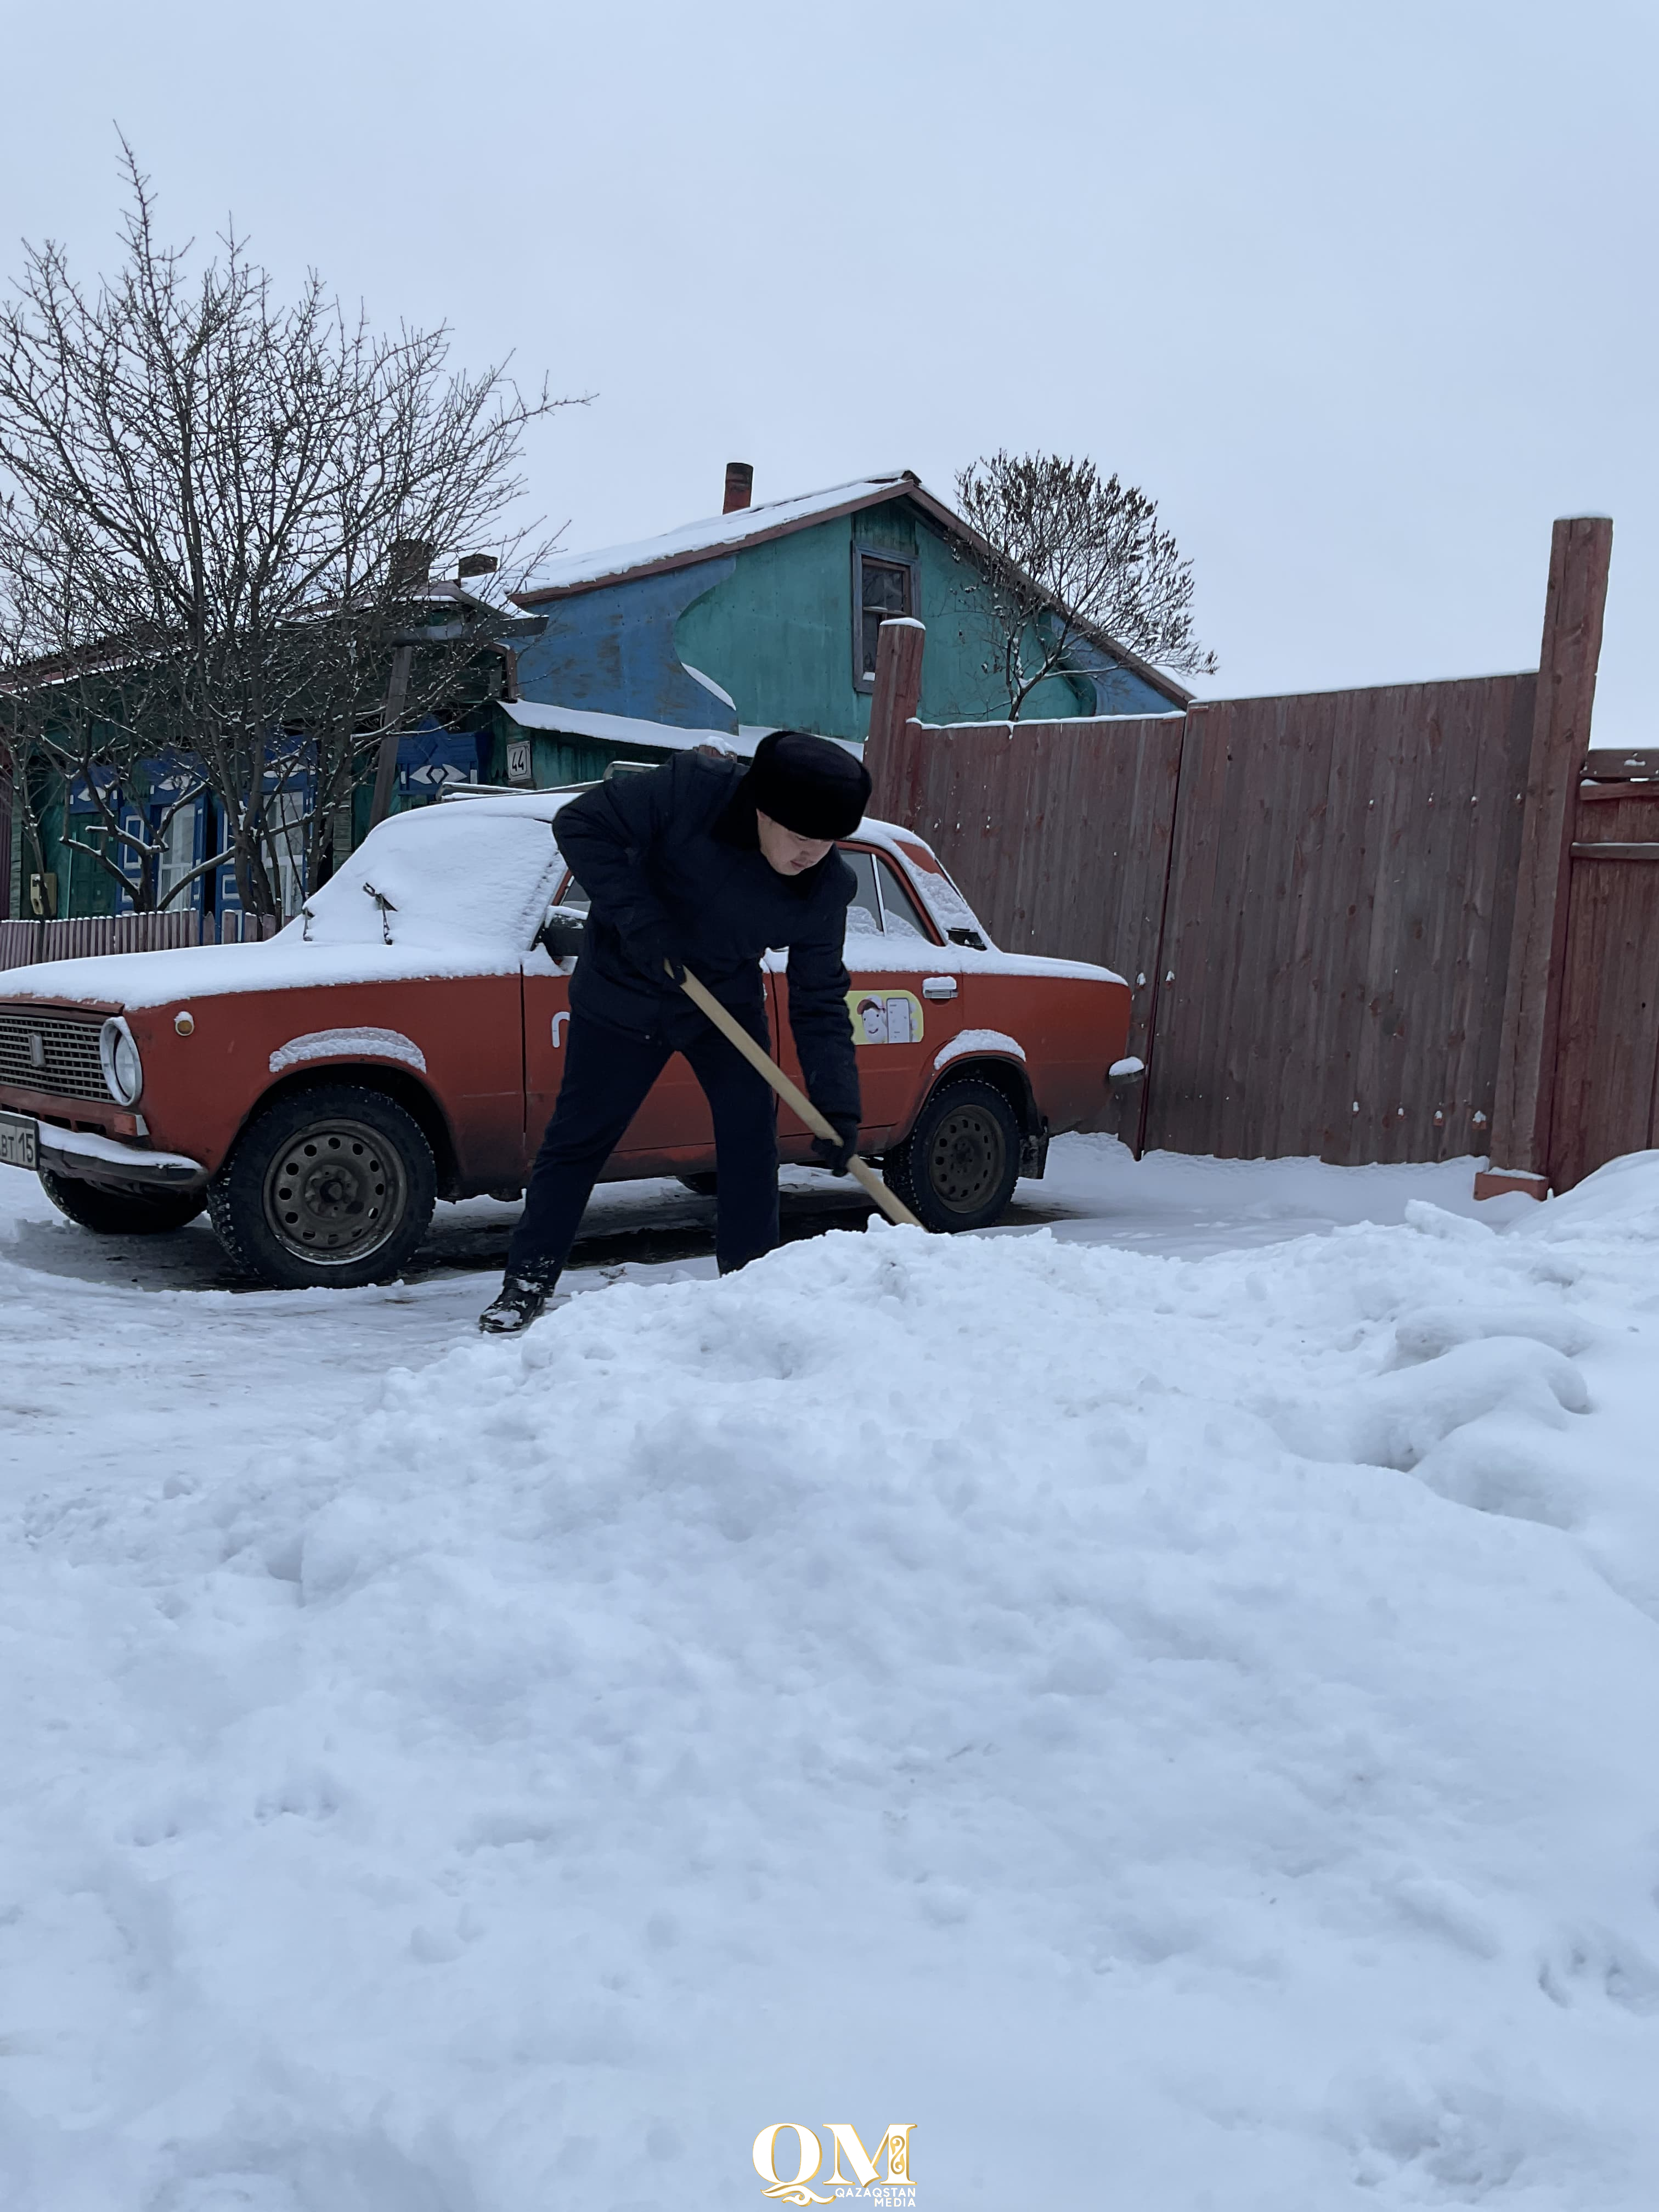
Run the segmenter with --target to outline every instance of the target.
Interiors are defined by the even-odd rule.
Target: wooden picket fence
[[[254,940],[274,935],[281,923],[272,917],[262,926],[257,919],[233,913],[217,918],[189,911],[169,910],[158,913],[56,919],[30,918],[0,921],[0,971],[45,961]]]

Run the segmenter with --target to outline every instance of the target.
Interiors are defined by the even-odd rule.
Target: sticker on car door
[[[921,1002],[912,992],[867,986],[852,989],[846,994],[855,1044],[917,1044],[924,1040],[924,1018]]]

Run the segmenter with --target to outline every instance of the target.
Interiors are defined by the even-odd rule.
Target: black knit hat
[[[787,729],[771,732],[758,745],[743,785],[744,793],[758,810],[798,836],[815,839],[839,839],[855,832],[872,793],[872,780],[861,761],[838,744],[806,732]]]

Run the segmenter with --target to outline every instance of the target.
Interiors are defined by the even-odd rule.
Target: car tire
[[[711,1198],[718,1195],[718,1176],[714,1170],[708,1170],[696,1173],[680,1174],[676,1178],[686,1190],[699,1197]]]
[[[927,1098],[908,1139],[884,1156],[884,1179],[930,1231],[950,1233],[981,1228],[996,1221],[1006,1209],[1018,1176],[1022,1135],[1014,1111],[1004,1092],[989,1082],[970,1077],[942,1085]]]
[[[307,1089],[280,1099],[250,1122],[207,1194],[214,1228],[228,1253],[246,1272],[276,1287],[355,1287],[395,1278],[427,1233],[436,1200],[434,1152],[423,1131],[404,1107],[381,1091],[338,1083]]]
[[[43,1190],[54,1206],[80,1226],[106,1235],[153,1235],[179,1230],[201,1213],[208,1201],[203,1190],[138,1192],[112,1189],[40,1168],[37,1170]]]

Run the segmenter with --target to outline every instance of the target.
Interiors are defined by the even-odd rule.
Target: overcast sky
[[[994,447],[1085,453],[1152,492],[1197,568],[1199,628],[1221,657],[1217,696],[1443,676],[1535,665],[1552,517],[1610,513],[1616,542],[1596,734],[1604,744],[1659,741],[1648,705],[1650,611],[1659,579],[1659,475],[1655,464],[1655,83],[1659,16],[1650,0],[1419,0],[1035,5],[974,0],[872,9],[722,0],[494,10],[374,0],[23,9],[3,13],[5,273],[22,238],[60,237],[88,274],[115,259],[118,123],[155,179],[165,230],[208,239],[230,213],[284,283],[313,263],[380,321],[447,319],[469,366],[511,351],[521,372],[596,398],[536,432],[527,458],[537,503],[579,548],[641,536],[718,509],[725,461],[752,460],[758,500],[902,465],[945,493],[959,465]]]

